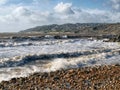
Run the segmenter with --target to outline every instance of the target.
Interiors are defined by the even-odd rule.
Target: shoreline
[[[0,39],[5,39],[3,38],[7,39],[11,39],[22,38],[28,39],[26,38],[37,37],[42,38],[47,36],[47,37],[51,36],[49,37],[55,37],[57,39],[65,38],[64,36],[68,36],[66,38],[90,38],[90,37],[97,38],[113,38],[118,36],[120,34],[84,34],[80,33],[82,34],[78,33],[66,32],[62,33],[64,32],[53,33],[55,32],[47,33],[33,32],[29,33],[0,33]]]
[[[20,41],[25,41],[29,40],[34,41],[40,41],[46,39],[85,39],[94,40],[92,39],[99,40],[103,40],[105,42],[120,42],[120,35],[115,34],[117,35],[109,34],[101,34],[99,35],[95,34],[97,35],[91,34],[86,35],[84,34],[69,33],[41,33],[37,32],[39,33],[0,33],[0,42],[6,42],[7,40]]]
[[[116,65],[118,64],[114,65],[108,65],[102,66],[90,67],[78,68],[63,70],[59,70],[54,72],[42,73],[35,73],[27,77],[15,78],[12,79],[8,81],[2,81],[0,84],[0,90],[119,90],[120,88],[120,65]]]

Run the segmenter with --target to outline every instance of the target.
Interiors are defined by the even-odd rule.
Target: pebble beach
[[[14,78],[9,81],[2,81],[0,84],[0,90],[120,90],[120,65],[106,65],[104,66],[87,67],[81,68],[77,68],[64,70],[60,70],[53,72],[35,73],[27,77],[15,78]]]

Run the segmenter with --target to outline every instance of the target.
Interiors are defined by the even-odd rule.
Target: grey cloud
[[[111,0],[111,5],[114,10],[119,11],[120,11],[120,0]]]
[[[32,14],[32,13],[33,12],[28,9],[22,6],[18,7],[11,13],[17,16],[28,16]]]

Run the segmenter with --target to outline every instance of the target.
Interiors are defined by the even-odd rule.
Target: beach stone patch
[[[8,81],[2,81],[0,84],[0,90],[119,90],[120,88],[120,65],[116,64],[117,65],[112,65],[106,66],[108,65],[102,66],[91,67],[77,68],[65,70],[59,70],[54,72],[36,73],[33,74],[27,77],[15,78],[12,79]]]

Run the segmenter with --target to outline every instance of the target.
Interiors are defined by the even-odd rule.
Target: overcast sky
[[[17,32],[21,30],[26,30],[24,29],[30,28],[36,26],[52,24],[74,23],[113,23],[120,22],[120,0],[0,0],[0,32]]]

